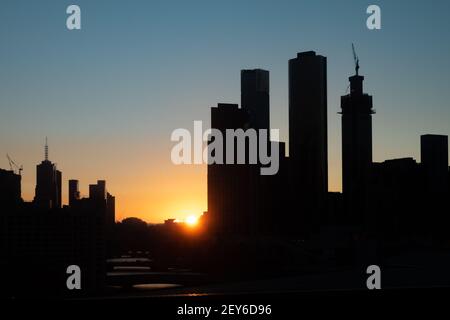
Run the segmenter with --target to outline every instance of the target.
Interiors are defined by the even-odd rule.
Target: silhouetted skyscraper
[[[34,201],[39,207],[44,208],[61,208],[61,186],[62,176],[61,171],[57,170],[56,164],[54,164],[48,160],[48,145],[46,141],[45,150],[45,160],[41,162],[41,164],[37,165],[36,184]]]
[[[271,145],[278,144],[279,160],[279,169],[276,175],[259,176],[257,200],[257,213],[259,217],[260,225],[260,230],[262,234],[285,236],[289,235],[290,225],[292,225],[292,220],[286,217],[286,215],[289,211],[289,189],[288,180],[289,174],[288,159],[286,156],[286,147],[284,142],[273,142],[272,140]]]
[[[234,147],[235,164],[208,164],[208,213],[213,230],[221,234],[248,234],[253,232],[257,225],[255,189],[256,179],[259,176],[254,172],[259,170],[259,165],[236,164],[237,148],[235,142]],[[241,129],[248,126],[249,118],[248,112],[242,109],[236,104],[218,104],[218,108],[211,108],[211,128],[219,130],[223,136],[223,150],[222,154],[226,156],[226,129]],[[213,140],[208,147],[212,146]]]
[[[115,220],[115,197],[109,193],[107,191],[107,196],[106,203],[107,201],[106,212],[107,226],[110,227],[114,226]]]
[[[421,164],[422,164],[425,176],[425,186],[429,192],[446,192],[448,187],[447,183],[448,165],[448,137],[444,135],[436,135],[428,134],[421,136]]]
[[[310,232],[313,225],[317,225],[320,213],[324,208],[324,203],[328,187],[327,137],[327,66],[326,57],[318,55],[313,51],[298,53],[296,58],[289,60],[289,148],[291,172],[291,188],[292,208],[298,208],[298,212],[292,212],[296,215],[292,217],[300,226],[306,234]]]
[[[425,217],[421,209],[421,205],[423,196],[423,176],[418,163],[412,158],[402,158],[398,159],[392,159],[379,163],[372,163],[370,189],[370,205],[368,209],[371,215],[370,220],[370,231],[377,230],[380,239],[405,239],[406,235],[418,234],[416,233],[424,227]]]
[[[106,189],[106,181],[104,180],[99,180],[98,179],[97,184],[90,184],[89,187],[89,199],[96,202],[101,203],[105,203],[107,194]]]
[[[72,180],[69,180],[69,206],[71,206],[72,207],[75,203],[77,201],[80,199],[79,185],[79,181],[77,180]]]
[[[343,186],[344,208],[349,223],[359,225],[364,222],[367,211],[369,188],[370,172],[372,164],[372,115],[374,111],[372,108],[372,96],[368,95],[363,92],[363,83],[364,77],[357,74],[349,77],[350,85],[350,94],[341,97],[342,131],[342,176]]]
[[[260,153],[260,143],[266,144],[268,152],[271,153],[270,132],[270,114],[269,71],[257,69],[251,70],[241,70],[241,106],[248,114],[249,120],[248,127],[256,130],[267,129],[267,137],[264,142],[259,140],[263,138],[257,134],[257,152]],[[275,199],[271,198],[276,192],[272,188],[280,186],[275,183],[281,175],[276,177],[270,176],[261,176],[255,165],[248,165],[248,174],[253,176],[246,178],[252,183],[248,185],[251,190],[243,190],[242,192],[247,193],[249,197],[249,201],[253,201],[251,211],[255,212],[252,221],[254,233],[270,233],[275,230],[274,225],[276,218],[276,211],[271,210]],[[275,142],[280,146],[285,144]],[[259,162],[260,167],[264,166]],[[281,191],[281,187],[276,191]],[[285,155],[283,153],[283,161]]]
[[[270,124],[269,79],[269,71],[258,69],[251,70],[241,70],[241,107],[248,112],[250,119],[250,126],[255,129],[270,129]]]

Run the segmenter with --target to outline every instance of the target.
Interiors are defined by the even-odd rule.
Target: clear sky
[[[450,1],[261,1],[214,1],[148,1],[64,0],[44,1],[2,0],[0,6],[0,150],[24,166],[22,186],[23,199],[32,200],[34,193],[36,164],[43,160],[45,135],[49,139],[50,157],[63,173],[63,202],[67,203],[67,179],[80,179],[82,194],[87,195],[88,184],[106,178],[108,190],[117,197],[117,219],[134,215],[150,222],[160,222],[167,218],[183,219],[190,214],[200,215],[207,207],[205,166],[174,166],[170,159],[171,148],[170,133],[177,128],[192,129],[194,120],[203,120],[209,126],[210,108],[220,102],[240,103],[240,68],[261,68],[269,70],[271,78],[271,125],[281,130],[281,140],[288,141],[288,59],[295,57],[297,52],[311,50],[328,57],[329,190],[341,190],[341,171],[339,97],[345,93],[354,67],[350,43],[355,42],[361,65],[360,73],[366,77],[365,90],[374,96],[374,106],[377,112],[373,120],[374,162],[397,157],[412,156],[420,161],[420,135],[426,133],[450,134],[450,18]],[[71,3],[81,6],[82,29],[74,32],[66,29],[66,9]],[[374,3],[381,7],[382,29],[374,32],[366,28],[366,7]],[[0,167],[9,168],[6,156],[0,155]]]

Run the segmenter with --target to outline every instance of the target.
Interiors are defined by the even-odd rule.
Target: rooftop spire
[[[45,141],[45,160],[48,161],[48,140],[46,136]]]

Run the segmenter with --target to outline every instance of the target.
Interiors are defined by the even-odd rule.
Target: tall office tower
[[[448,137],[444,135],[436,135],[428,134],[421,136],[421,163],[424,171],[425,179],[425,186],[428,192],[446,192],[448,187],[447,174],[448,176]]]
[[[97,184],[90,184],[89,187],[89,199],[103,204],[106,204],[106,199],[107,195],[106,188],[106,181],[104,180],[99,180],[98,179]]]
[[[225,163],[227,148],[227,144],[226,129],[238,129],[247,128],[249,119],[248,113],[236,104],[218,104],[218,108],[211,108],[211,128],[218,130],[222,133],[223,139],[223,148],[222,153],[224,160],[223,164],[218,163],[208,164],[208,213],[211,227],[213,232],[224,235],[235,234],[252,234],[257,223],[254,191],[255,177],[259,177],[253,172],[259,170],[257,165],[236,164],[236,138],[234,145],[234,164]],[[214,141],[210,141],[208,148],[213,155],[217,155],[217,149],[214,153]]]
[[[107,225],[112,226],[115,224],[115,196],[114,196],[107,192],[106,206],[107,224]]]
[[[36,184],[34,201],[39,207],[47,209],[56,208],[61,208],[61,184],[62,176],[61,171],[57,170],[56,164],[55,164],[48,160],[48,145],[46,141],[45,150],[45,160],[41,162],[41,164],[37,165]]]
[[[252,70],[241,70],[241,107],[248,112],[250,119],[250,126],[255,129],[270,129],[269,92],[269,71],[258,69],[254,69]]]
[[[429,232],[434,239],[441,241],[449,241],[448,227],[450,223],[450,217],[448,214],[450,207],[449,203],[448,174],[448,137],[443,135],[434,135],[428,134],[421,136],[421,164],[424,181],[423,207],[421,212],[423,220],[421,226]]]
[[[255,149],[259,155],[260,149],[260,144],[265,143],[268,154],[271,153],[270,132],[270,116],[269,71],[257,69],[251,70],[241,70],[241,107],[248,113],[249,121],[249,127],[258,131],[262,129],[266,130],[266,138],[261,142],[262,137],[257,133],[257,146]],[[272,215],[276,214],[271,207],[272,199],[271,198],[274,176],[261,176],[259,170],[254,170],[249,164],[248,173],[255,175],[249,180],[254,182],[251,186],[251,190],[244,190],[249,196],[253,196],[257,201],[252,204],[257,212],[257,216],[253,218],[255,223],[254,230],[259,233],[269,233],[273,228]],[[258,162],[259,167],[265,166]]]
[[[299,226],[301,233],[307,235],[311,232],[313,227],[318,225],[321,213],[325,206],[326,196],[328,189],[327,131],[327,62],[326,57],[318,55],[313,51],[298,53],[296,58],[289,60],[289,147],[291,174],[291,194],[292,206],[295,210],[292,217],[293,223]]]
[[[370,205],[369,210],[374,213],[370,220],[371,227],[370,230],[373,231],[375,225],[378,235],[391,239],[404,239],[407,234],[411,235],[422,229],[425,221],[423,213],[421,209],[421,203],[423,196],[423,190],[422,173],[419,164],[412,158],[402,158],[387,160],[381,163],[372,162],[370,186]]]
[[[112,258],[113,254],[113,244],[115,233],[114,234],[115,226],[115,197],[109,193],[107,191],[106,206],[106,216],[105,227],[106,247],[107,256]]]
[[[344,210],[349,223],[355,225],[362,225],[365,221],[368,210],[369,183],[372,164],[372,114],[374,114],[372,100],[372,96],[368,95],[363,92],[363,76],[358,75],[358,70],[359,66],[357,64],[356,75],[349,77],[350,85],[350,94],[341,97],[342,131],[342,175],[344,206]]]
[[[69,200],[69,206],[71,207],[75,205],[76,201],[80,200],[79,183],[79,182],[80,181],[71,179],[70,181],[69,179],[69,196],[68,194]]]
[[[289,231],[292,221],[288,218],[286,218],[286,213],[289,212],[289,187],[288,180],[289,174],[288,159],[286,156],[286,147],[284,142],[271,142],[272,146],[277,145],[279,161],[279,167],[278,172],[274,175],[263,175],[259,177],[257,199],[257,211],[259,223],[259,232],[265,235],[269,234],[270,235],[285,236]]]

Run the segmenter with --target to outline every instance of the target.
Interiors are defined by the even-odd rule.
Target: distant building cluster
[[[284,236],[307,240],[312,244],[317,244],[319,250],[336,253],[340,250],[356,250],[361,244],[375,242],[379,248],[401,242],[425,242],[445,241],[443,229],[448,228],[449,191],[448,136],[438,135],[421,135],[421,164],[410,158],[387,160],[381,163],[372,162],[372,116],[375,112],[372,97],[363,91],[364,77],[358,74],[359,61],[356,61],[356,74],[350,77],[349,93],[341,97],[342,137],[342,193],[328,191],[327,94],[327,59],[311,51],[301,53],[289,61],[289,157],[285,153],[285,143],[267,140],[268,148],[277,142],[280,147],[280,170],[276,176],[260,176],[258,169],[263,164],[208,164],[208,211],[204,216],[212,232],[219,237],[242,236]],[[269,72],[265,70],[241,70],[241,105],[220,103],[211,109],[211,127],[223,132],[227,129],[270,129],[269,98]]]
[[[68,180],[69,204],[63,206],[61,200],[62,174],[48,158],[48,147],[46,143],[45,150],[45,159],[37,166],[35,196],[32,202],[23,201],[21,195],[21,175],[12,170],[0,170],[0,203],[2,208],[0,216],[0,230],[2,258],[0,264],[0,274],[3,290],[10,295],[17,295],[37,292],[50,294],[67,293],[66,282],[66,268],[70,265],[77,265],[81,268],[83,293],[96,291],[104,286],[106,274],[106,258],[110,252],[110,242],[115,221],[115,197],[107,192],[105,180],[101,180],[89,186],[89,198],[80,198],[79,185],[78,180]]]

